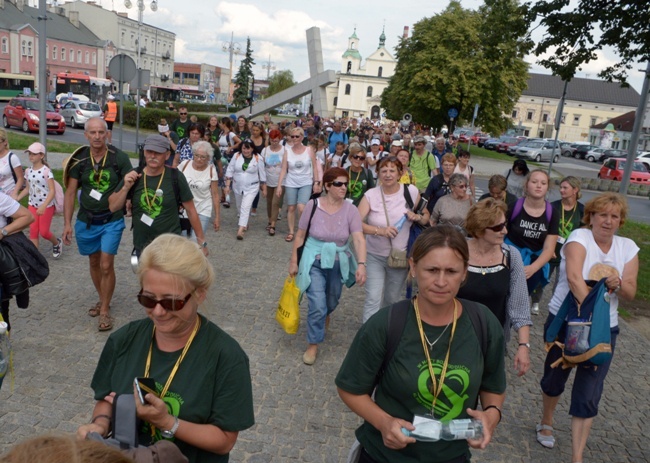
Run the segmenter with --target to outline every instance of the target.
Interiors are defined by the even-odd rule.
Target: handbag
[[[388,268],[404,269],[408,267],[408,262],[407,251],[398,249],[392,247],[392,239],[389,238],[391,249],[387,261]],[[383,191],[380,186],[380,190],[382,198],[382,202],[384,210],[386,216],[387,226],[390,226],[390,222],[387,210],[384,196]]]
[[[300,314],[299,303],[300,291],[295,282],[295,277],[291,276],[288,276],[285,281],[281,294],[276,313],[276,320],[287,334],[295,334],[297,333],[300,321]]]

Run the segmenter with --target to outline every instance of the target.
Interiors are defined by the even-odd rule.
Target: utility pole
[[[269,54],[269,59],[267,63],[262,66],[262,68],[267,70],[267,81],[271,80],[270,79],[270,74],[271,70],[275,70],[276,68],[271,61],[271,57]]]
[[[38,74],[37,79],[39,91],[39,121],[39,140],[46,147],[47,125],[46,110],[48,89],[47,82],[47,59],[46,54],[47,34],[46,30],[47,10],[46,0],[39,0],[38,31]]]
[[[231,103],[231,91],[233,76],[233,67],[234,55],[239,55],[244,53],[241,50],[241,44],[234,42],[234,33],[231,33],[231,40],[228,42],[224,42],[222,46],[222,50],[229,53],[229,57],[230,81],[228,91],[228,102]]]

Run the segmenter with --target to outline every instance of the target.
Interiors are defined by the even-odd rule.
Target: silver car
[[[558,142],[557,147],[553,140],[537,140],[535,141],[530,141],[522,146],[518,146],[514,154],[517,158],[529,161],[534,161],[538,162],[543,161],[550,161],[553,155],[553,162],[556,163],[560,160],[560,147]],[[556,146],[554,151],[554,146]]]
[[[83,127],[87,120],[93,117],[101,117],[103,112],[100,106],[96,103],[86,102],[75,100],[69,100],[59,111],[59,113],[63,118],[68,126],[69,124],[72,128],[79,127]]]

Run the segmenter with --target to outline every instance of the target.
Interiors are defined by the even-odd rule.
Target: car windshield
[[[536,141],[532,142],[529,142],[525,144],[525,147],[536,148],[541,148],[544,146],[544,142]]]
[[[644,164],[640,162],[635,161],[633,164],[633,171],[638,172],[648,172]],[[624,170],[626,165],[626,161],[620,161],[618,165],[618,170]]]
[[[79,106],[80,109],[88,111],[101,111],[99,105],[92,103],[80,103]]]
[[[37,101],[25,101],[25,109],[29,110],[38,111],[39,111],[39,102]],[[48,102],[47,104],[46,102],[46,111],[49,111],[54,112],[55,110],[53,106]]]

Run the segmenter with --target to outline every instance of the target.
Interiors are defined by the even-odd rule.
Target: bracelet
[[[523,347],[522,346],[527,348],[530,349],[530,343],[524,343],[520,342],[518,345],[519,347]]]
[[[367,263],[365,261],[361,261],[356,263],[359,265],[362,265],[366,267],[367,267]]]
[[[95,424],[96,421],[100,418],[104,418],[108,420],[108,429],[105,431],[110,432],[111,422],[112,424],[112,418],[109,416],[104,414],[100,414],[92,418],[90,424]]]
[[[378,236],[379,228],[377,227],[375,227],[375,231],[374,235],[377,236]]]
[[[494,405],[490,405],[484,408],[483,409],[484,412],[488,410],[493,408],[497,410],[499,414],[499,420],[497,424],[501,422],[502,416],[502,412],[500,408],[498,406]]]

